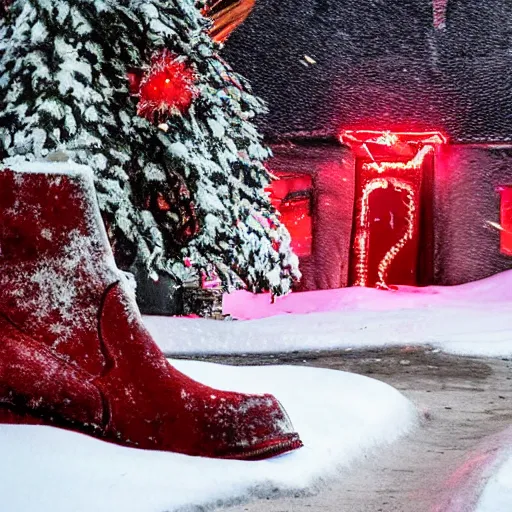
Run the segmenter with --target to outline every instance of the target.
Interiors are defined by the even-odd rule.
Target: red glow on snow
[[[155,116],[160,119],[177,112],[185,112],[191,105],[194,95],[193,87],[195,80],[194,72],[183,62],[177,60],[176,56],[168,52],[164,51],[155,58],[150,69],[141,80],[140,87],[140,99],[138,107],[138,114],[152,121],[156,120]]]
[[[356,194],[355,236],[353,249],[354,265],[353,286],[376,286],[382,288],[389,288],[388,277],[391,265],[406,246],[418,238],[418,214],[420,207],[420,193],[423,163],[427,155],[434,152],[435,145],[446,143],[446,138],[439,132],[403,132],[360,130],[344,130],[340,136],[340,142],[350,146],[359,161],[360,184]],[[387,250],[382,258],[376,262],[376,275],[370,276],[370,264],[371,234],[375,224],[370,217],[370,197],[378,190],[386,191],[388,203],[393,196],[400,197],[405,209],[401,234]],[[391,232],[395,230],[393,216],[391,212]],[[410,269],[404,269],[405,274]]]
[[[480,446],[479,450],[463,463],[443,484],[447,497],[432,509],[432,512],[446,512],[448,509],[451,512],[464,512],[468,510],[467,504],[474,501],[475,495],[479,495],[481,491],[481,482],[485,479],[484,473],[493,464],[499,452],[495,447],[491,450],[487,449],[484,452]]]

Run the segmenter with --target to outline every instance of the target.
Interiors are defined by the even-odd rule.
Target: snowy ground
[[[496,466],[502,446],[512,446],[512,437],[502,436],[511,427],[512,388],[511,384],[512,362],[497,358],[471,358],[442,353],[419,347],[409,351],[400,347],[383,350],[372,349],[355,353],[337,352],[282,354],[269,358],[277,362],[284,360],[297,363],[304,358],[308,365],[333,368],[362,373],[383,381],[398,389],[425,414],[418,428],[388,447],[382,447],[371,456],[362,459],[339,477],[332,480],[318,492],[305,496],[287,496],[272,500],[258,500],[231,508],[223,507],[222,512],[412,512],[475,512],[480,494]],[[247,358],[230,356],[230,361],[239,363]],[[510,512],[511,506],[493,512]],[[399,362],[405,357],[411,364],[403,365]],[[260,357],[248,356],[251,361]]]
[[[244,321],[222,322],[210,320],[182,318],[144,317],[145,323],[163,350],[169,354],[213,353],[222,354],[280,352],[303,350],[345,349],[397,345],[430,344],[450,353],[498,357],[512,355],[512,270],[478,282],[454,287],[432,287],[422,288],[402,287],[397,291],[386,291],[364,288],[352,288],[291,294],[270,305],[268,295],[253,295],[242,291],[225,297],[224,312]]]
[[[507,455],[503,463],[498,467],[496,472],[489,480],[481,496],[477,507],[476,512],[503,512],[511,510],[512,506],[512,447],[509,445]]]
[[[415,425],[417,418],[413,405],[391,386],[376,380],[350,373],[310,368],[281,366],[271,367],[234,367],[187,361],[172,361],[178,368],[201,381],[220,388],[251,392],[272,392],[281,400],[306,446],[298,451],[268,461],[246,462],[204,459],[175,454],[137,450],[108,444],[83,435],[46,427],[0,425],[0,493],[3,510],[11,512],[113,512],[158,512],[177,510],[196,505],[228,503],[248,495],[309,488],[336,470],[363,456],[367,451],[395,440]]]

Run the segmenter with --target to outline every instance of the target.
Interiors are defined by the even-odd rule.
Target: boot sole
[[[239,451],[221,455],[216,455],[215,458],[224,459],[254,461],[262,460],[278,456],[295,450],[304,446],[298,435],[294,433],[279,439],[271,440],[261,443],[258,447],[247,450],[241,449]],[[38,425],[49,426],[91,436],[102,441],[118,444],[118,442],[105,438],[99,438],[92,433],[88,433],[77,429],[70,425],[59,424],[57,421],[53,422],[37,417],[28,413],[18,412],[12,409],[7,405],[0,405],[0,424],[25,425]],[[130,447],[136,449],[138,448]]]
[[[231,452],[230,454],[218,456],[218,458],[227,459],[244,460],[253,461],[262,460],[281,455],[300,448],[304,446],[297,433],[292,433],[280,439],[271,440],[261,443],[258,447],[243,451],[237,452]]]

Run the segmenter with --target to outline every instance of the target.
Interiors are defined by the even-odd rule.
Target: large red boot
[[[71,428],[126,445],[209,457],[261,459],[295,449],[302,445],[282,407],[272,395],[246,395],[215,390],[194,381],[175,369],[169,364],[144,327],[137,308],[125,290],[111,253],[96,205],[92,177],[84,168],[69,163],[49,164],[23,164],[23,171],[0,170],[0,421],[39,422]]]

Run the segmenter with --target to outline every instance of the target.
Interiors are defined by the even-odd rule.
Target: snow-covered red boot
[[[0,422],[42,423],[75,429],[115,442],[140,448],[173,451],[193,455],[225,458],[262,459],[303,446],[282,407],[272,395],[248,395],[216,390],[194,381],[171,366],[143,326],[139,312],[130,294],[126,292],[120,272],[116,268],[96,203],[92,177],[86,168],[70,163],[24,163],[0,171]]]

